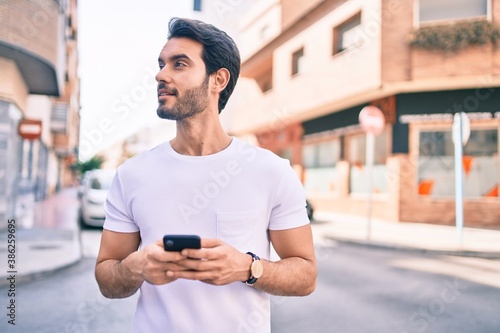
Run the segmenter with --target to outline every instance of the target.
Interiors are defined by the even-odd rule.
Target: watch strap
[[[250,271],[250,276],[248,280],[244,281],[243,282],[248,285],[252,286],[258,279],[259,278],[254,277],[251,268]],[[251,252],[250,252],[245,253],[251,256],[252,256],[252,265],[253,263],[254,262],[260,260],[260,259],[258,256]]]

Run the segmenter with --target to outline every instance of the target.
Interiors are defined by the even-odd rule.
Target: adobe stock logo
[[[219,0],[215,2],[214,1],[213,6],[220,20],[224,19],[227,13],[229,13],[233,12],[236,8],[237,7],[243,3],[243,0]]]
[[[448,280],[444,281],[445,287],[440,291],[439,296],[435,297],[427,304],[422,306],[410,316],[409,321],[410,329],[402,331],[399,333],[406,333],[417,332],[424,333],[437,318],[445,313],[448,305],[454,304],[467,288],[468,287],[460,283],[456,277],[453,281]]]
[[[214,171],[209,172],[208,176],[210,180],[204,184],[193,189],[193,194],[191,204],[180,204],[178,208],[184,222],[190,224],[192,215],[199,215],[210,203],[214,199],[219,196],[222,191],[229,186],[233,177],[240,175],[242,172],[242,166],[240,163],[241,160],[233,159],[228,161],[222,170]],[[238,153],[242,156],[246,156],[245,161],[250,162],[255,159],[257,153],[256,148],[247,143],[238,148]]]

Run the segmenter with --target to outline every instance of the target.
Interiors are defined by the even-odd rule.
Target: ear
[[[225,68],[221,68],[214,73],[212,75],[214,79],[214,83],[212,87],[212,91],[219,93],[223,91],[227,85],[229,81],[230,77],[230,75],[229,71]]]

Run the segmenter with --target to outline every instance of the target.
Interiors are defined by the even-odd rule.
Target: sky
[[[80,160],[86,160],[100,150],[144,127],[150,126],[160,121],[156,115],[157,100],[155,75],[158,67],[157,62],[158,54],[166,41],[168,20],[173,16],[189,16],[192,4],[191,0],[105,0],[79,0],[79,74],[81,81],[81,109]],[[175,124],[172,124],[172,133],[166,133],[166,139],[173,136]]]
[[[157,97],[155,76],[158,70],[157,57],[167,40],[169,20],[173,17],[193,17],[193,0],[83,0],[78,2],[79,52],[79,74],[81,81],[81,105],[80,160],[87,160],[103,149],[145,127],[151,127],[166,120],[159,119],[156,114]],[[195,18],[206,20],[234,36],[234,28],[239,22],[240,17],[256,0],[202,0],[203,13]],[[175,122],[167,121],[170,123],[165,134],[165,141],[175,136]]]

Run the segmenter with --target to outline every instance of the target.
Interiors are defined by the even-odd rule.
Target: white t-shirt
[[[265,259],[269,259],[270,249],[268,230],[280,230],[298,227],[309,223],[305,207],[305,195],[301,184],[288,161],[280,158],[266,150],[252,146],[234,137],[231,143],[225,150],[209,156],[191,156],[181,155],[174,151],[168,141],[151,150],[143,152],[125,162],[119,169],[111,187],[105,206],[106,214],[105,229],[118,232],[140,232],[141,248],[160,239],[166,234],[196,234],[203,238],[218,238],[244,253],[250,251]],[[236,282],[223,286],[213,286],[202,282],[179,279],[166,285],[155,286],[146,282],[142,284],[132,331],[148,333],[163,332],[202,332],[206,333],[237,332],[270,332],[270,302],[269,295],[243,283]]]

